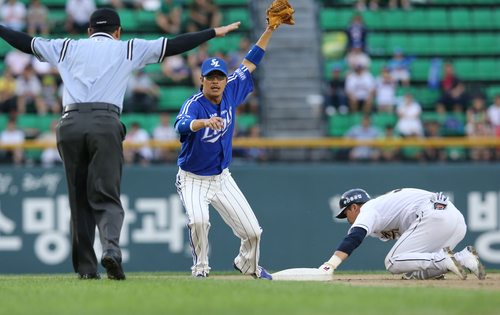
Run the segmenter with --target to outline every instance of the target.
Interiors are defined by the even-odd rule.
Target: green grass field
[[[446,289],[434,287],[400,287],[354,286],[339,283],[264,281],[212,277],[205,279],[190,278],[187,273],[129,273],[126,281],[95,280],[79,281],[75,275],[47,275],[0,276],[0,314],[94,314],[238,314],[364,314],[500,314],[500,290],[490,290]],[[225,275],[236,275],[234,272]]]

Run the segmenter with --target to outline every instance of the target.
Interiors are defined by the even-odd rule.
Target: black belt
[[[64,112],[77,111],[86,112],[90,112],[93,110],[106,110],[114,112],[120,115],[120,108],[115,105],[108,103],[103,103],[96,102],[92,103],[79,103],[69,104],[64,107]]]

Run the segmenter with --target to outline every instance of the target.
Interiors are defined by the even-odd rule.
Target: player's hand
[[[431,195],[431,200],[434,204],[434,209],[443,210],[445,209],[448,204],[448,202],[449,198],[445,196],[442,192],[438,192]]]
[[[236,22],[229,25],[215,28],[216,36],[214,37],[223,37],[228,33],[234,30],[238,29],[238,28],[241,23],[242,22]]]
[[[206,120],[204,124],[205,126],[213,130],[220,131],[224,128],[224,124],[223,126],[224,120],[220,117],[213,117],[211,118]]]
[[[329,263],[327,262],[326,262],[317,269],[324,271],[328,274],[333,274],[335,269],[335,267]]]

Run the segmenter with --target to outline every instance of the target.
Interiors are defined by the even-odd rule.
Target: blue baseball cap
[[[219,58],[215,57],[208,59],[204,61],[201,68],[201,72],[202,76],[206,76],[209,73],[215,70],[219,71],[223,73],[227,76],[227,65],[225,61]]]

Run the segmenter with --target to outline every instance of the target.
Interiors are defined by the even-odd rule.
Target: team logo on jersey
[[[215,130],[211,130],[210,128],[206,127],[204,130],[204,134],[201,140],[202,142],[213,143],[217,142],[220,138],[222,136],[228,131],[230,126],[232,123],[232,108],[228,109],[230,110],[225,110],[221,112],[221,118],[224,120],[223,125],[223,129],[219,131]],[[218,116],[215,114],[213,114],[209,117]]]
[[[220,67],[219,61],[216,59],[212,59],[211,66],[216,67]]]

